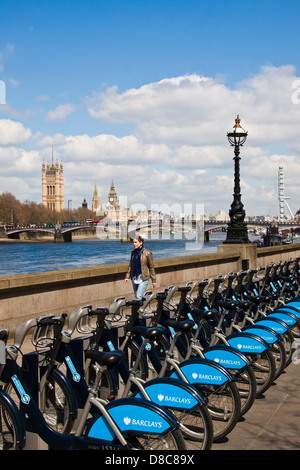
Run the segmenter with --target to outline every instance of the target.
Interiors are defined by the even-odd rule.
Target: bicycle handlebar
[[[67,314],[65,313],[63,313],[60,317],[50,316],[38,318],[36,321],[37,326],[44,326],[59,325],[64,324]]]
[[[108,315],[110,312],[108,307],[97,307],[94,311],[91,307],[88,311],[88,315],[91,316],[97,316],[102,314],[104,316]]]
[[[135,299],[128,301],[127,299],[126,302],[126,306],[142,306],[143,304],[143,300]]]

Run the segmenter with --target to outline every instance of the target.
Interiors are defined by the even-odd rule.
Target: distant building
[[[110,206],[113,206],[116,210],[118,207],[118,198],[115,189],[115,185],[114,187],[113,180],[112,182],[108,196],[108,202]]]
[[[42,204],[50,210],[60,212],[64,210],[64,178],[63,163],[59,164],[58,161],[54,164],[52,159],[52,164],[47,163],[47,166],[43,161],[42,168]]]
[[[101,208],[100,205],[100,199],[98,193],[97,187],[95,183],[95,185],[92,199],[92,203],[91,210],[97,214],[98,214]]]
[[[108,195],[108,201],[103,208],[104,210],[105,217],[113,222],[119,221],[121,216],[122,209],[120,208],[117,195],[113,181],[112,181]]]

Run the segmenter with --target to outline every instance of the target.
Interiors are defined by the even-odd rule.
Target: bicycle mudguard
[[[282,335],[286,333],[286,332],[290,330],[289,326],[280,320],[276,318],[267,317],[263,317],[255,321],[255,325],[264,326],[268,327],[275,331],[278,334]]]
[[[249,354],[255,354],[264,352],[267,349],[269,349],[269,345],[261,338],[251,333],[246,333],[235,333],[227,337],[226,338],[227,342],[233,347],[237,349],[242,352]]]
[[[184,375],[187,380],[190,384],[197,383],[205,384],[222,385],[227,382],[234,380],[234,379],[230,372],[222,366],[213,361],[208,359],[198,358],[192,358],[178,364],[179,369]],[[171,373],[170,377],[180,379],[179,373],[175,370]]]
[[[138,435],[140,433],[163,434],[169,430],[178,428],[179,424],[176,418],[164,408],[158,406],[151,401],[138,398],[124,398],[112,402],[107,405],[106,409],[113,420],[121,432],[133,432]],[[91,438],[95,438],[108,441],[112,441],[116,437],[114,433],[103,416],[98,415],[91,419],[87,432],[87,437]]]
[[[273,312],[267,315],[267,318],[277,318],[280,320],[281,320],[290,327],[293,327],[298,321],[296,317],[295,317],[291,314],[286,313],[277,311],[278,312]]]
[[[206,359],[209,359],[221,365],[227,369],[235,369],[239,370],[246,366],[251,364],[250,360],[241,352],[229,346],[225,345],[218,345],[212,346],[207,348],[202,351]]]
[[[292,306],[285,306],[278,308],[271,313],[284,312],[288,314],[292,314],[292,316],[296,317],[299,323],[300,317],[300,310]]]
[[[251,332],[258,336],[262,338],[269,344],[273,344],[281,340],[281,337],[275,331],[270,328],[266,326],[252,325],[250,325],[245,327],[241,330],[244,332]]]
[[[295,299],[287,301],[285,305],[282,307],[288,307],[288,308],[290,307],[295,308],[299,313],[300,309],[300,299],[298,298]]]
[[[206,402],[205,398],[193,387],[189,384],[173,378],[163,377],[161,378],[157,378],[145,383],[144,386],[145,390],[152,402],[156,403],[162,406],[169,408],[184,409],[184,410],[191,409],[200,404],[205,404]],[[134,397],[139,398],[143,398],[142,393],[140,392]]]
[[[24,448],[25,444],[25,431],[24,422],[20,412],[17,406],[13,400],[4,390],[0,390],[0,394],[2,398],[7,404],[10,409],[11,409],[16,421],[16,423],[18,430],[19,439],[20,439],[18,444],[19,444],[20,449]],[[4,413],[4,410],[2,410],[2,413]]]

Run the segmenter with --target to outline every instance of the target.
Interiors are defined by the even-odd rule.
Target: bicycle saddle
[[[150,339],[154,338],[163,334],[167,331],[166,330],[165,328],[161,326],[151,327],[138,326],[134,326],[131,331],[133,333],[139,334],[145,338]]]
[[[229,301],[221,300],[217,300],[215,303],[216,305],[224,308],[228,310],[234,310],[238,307],[238,303],[235,301]]]
[[[247,300],[256,304],[260,304],[262,302],[270,300],[271,298],[270,296],[254,295],[253,296],[248,294],[243,294],[243,297]]]
[[[97,362],[102,366],[107,366],[108,368],[113,367],[119,363],[124,357],[125,355],[124,351],[119,350],[111,351],[107,351],[91,350],[87,350],[85,354],[86,358],[89,358],[94,360]]]
[[[179,331],[184,332],[189,331],[193,328],[195,324],[194,321],[190,320],[181,320],[177,321],[175,320],[169,319],[165,321],[164,322],[164,326],[167,326],[172,328],[176,331]]]
[[[246,310],[250,308],[253,303],[253,302],[248,299],[244,301],[240,300],[235,301],[237,302],[237,307],[238,307],[243,310]]]
[[[219,313],[216,309],[202,310],[204,309],[196,308],[192,308],[190,311],[191,314],[197,318],[197,321],[202,320],[200,319],[209,320],[215,318]]]

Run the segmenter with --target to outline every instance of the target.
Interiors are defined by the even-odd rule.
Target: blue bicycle
[[[1,361],[1,383],[12,383],[16,394],[19,398],[19,409],[10,397],[1,389],[1,399],[6,400],[6,408],[2,410],[1,422],[2,426],[0,438],[3,442],[9,431],[10,438],[6,437],[8,442],[17,440],[19,448],[23,448],[25,444],[25,431],[35,433],[52,449],[63,450],[128,450],[132,449],[151,450],[185,450],[186,446],[176,418],[165,409],[147,400],[132,398],[116,400],[110,403],[98,397],[97,392],[101,378],[101,371],[115,367],[124,357],[123,351],[103,352],[90,350],[88,355],[98,362],[99,368],[94,383],[90,388],[85,404],[80,417],[77,422],[74,432],[67,434],[57,433],[45,420],[29,385],[24,377],[22,369],[16,361],[18,350],[13,346],[7,346]],[[52,317],[51,321],[55,323],[61,323],[65,320],[61,317]],[[0,338],[7,338],[7,330],[0,332]],[[97,412],[90,418],[91,408],[96,408]]]
[[[223,367],[217,363],[204,358],[193,358],[179,364],[171,360],[172,352],[170,348],[174,350],[174,344],[170,344],[168,338],[164,333],[165,329],[156,337],[154,342],[145,350],[141,360],[137,361],[144,339],[142,332],[145,327],[137,321],[141,304],[139,301],[127,301],[123,298],[123,302],[118,305],[131,306],[132,310],[128,322],[123,329],[123,336],[120,338],[117,332],[118,329],[104,322],[102,317],[113,312],[119,316],[118,311],[114,306],[97,308],[98,316],[97,327],[89,340],[92,347],[108,348],[119,344],[119,348],[126,351],[126,359],[130,369],[138,362],[139,366],[135,373],[144,380],[148,377],[150,367],[152,373],[161,378],[174,378],[184,383],[193,385],[207,400],[207,407],[213,421],[213,428],[214,440],[220,440],[231,431],[240,417],[241,405],[240,396],[232,375]],[[190,329],[195,323],[189,320],[177,328]],[[161,357],[159,351],[164,342],[163,352],[169,355]],[[182,333],[178,330],[178,335]]]
[[[137,353],[129,362],[132,367],[128,367],[128,346],[133,344],[128,342],[120,344],[120,349],[126,345],[127,354],[124,350],[124,360],[120,361],[114,369],[109,371],[110,378],[106,377],[105,384],[116,383],[115,374],[117,378],[117,388],[112,396],[117,392],[119,397],[125,398],[131,396],[147,399],[167,408],[174,414],[180,423],[180,428],[184,436],[198,442],[198,450],[209,450],[212,444],[213,436],[213,426],[210,414],[206,406],[206,401],[199,391],[187,383],[166,377],[146,381],[142,379],[140,372],[140,364],[145,360],[145,350],[152,348],[157,338],[163,334],[165,329],[161,327],[149,328],[136,326],[131,329],[132,334],[141,336],[142,340]],[[97,326],[90,338],[78,338],[71,340],[68,346],[64,345],[62,349],[73,362],[78,358],[76,370],[82,374],[88,369],[87,377],[91,378],[97,367],[94,363],[90,361],[89,348],[103,347],[112,351],[119,347],[117,337],[114,333],[114,328],[103,330],[107,316],[112,315],[106,307],[94,309],[81,309],[70,317],[69,332],[75,328],[78,322],[82,326],[84,316],[97,318]],[[128,301],[127,304],[139,305],[140,301]],[[102,382],[98,393],[102,396]],[[74,389],[78,388],[77,384],[73,382]],[[60,362],[63,358],[59,354]]]

